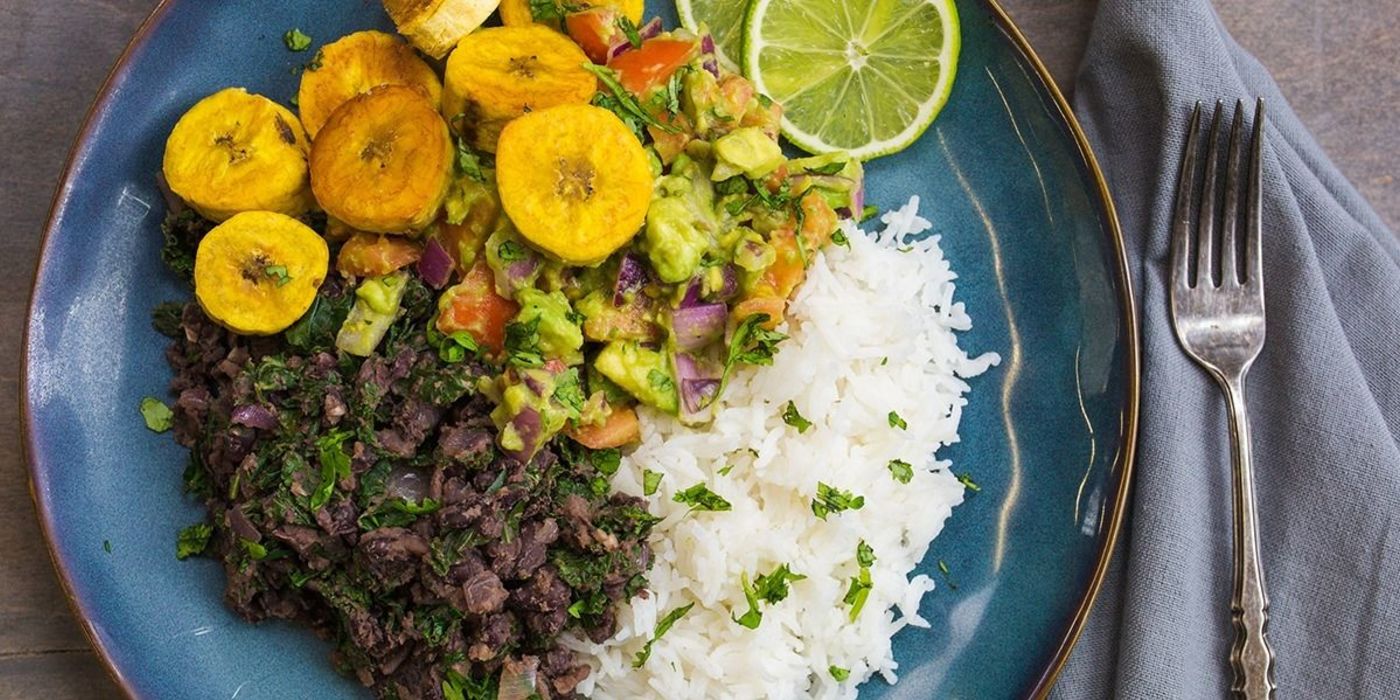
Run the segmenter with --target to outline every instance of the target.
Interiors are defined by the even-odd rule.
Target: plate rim
[[[1135,463],[1141,396],[1141,346],[1139,316],[1125,240],[1108,183],[1089,142],[1070,105],[1034,48],[998,0],[974,0],[988,9],[993,20],[1029,64],[1073,137],[1083,164],[1098,189],[1098,201],[1113,251],[1114,285],[1117,289],[1127,350],[1125,423],[1121,436],[1123,443],[1111,469],[1118,476],[1094,570],[1050,662],[1025,697],[1039,700],[1048,696],[1082,633],[1104,581],[1125,519]],[[41,477],[35,449],[35,431],[30,405],[30,342],[38,300],[36,296],[48,256],[50,240],[68,206],[80,154],[84,151],[99,115],[104,114],[115,94],[114,86],[127,75],[133,54],[144,46],[179,0],[160,0],[136,30],[108,72],[87,111],[67,155],[49,207],[35,261],[23,335],[18,399],[22,435],[21,447],[27,470],[29,491],[48,555],[72,614],[111,679],[128,698],[138,698],[131,681],[123,675],[91,623],[83,603],[78,599],[67,563],[59,557],[54,534],[54,514],[36,486]]]

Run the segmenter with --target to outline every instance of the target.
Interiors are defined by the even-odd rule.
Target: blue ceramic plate
[[[904,631],[894,643],[903,681],[892,687],[875,680],[861,694],[871,698],[996,698],[1039,694],[1054,681],[1092,601],[1120,521],[1131,463],[1137,416],[1137,338],[1120,234],[1098,170],[1073,118],[1018,32],[996,6],[987,0],[958,0],[964,35],[958,79],[947,109],[914,148],[870,166],[873,202],[886,209],[919,194],[961,279],[959,291],[977,326],[961,340],[974,353],[998,351],[1005,363],[974,383],[960,443],[946,453],[980,483],[934,545],[923,570],[943,582],[920,611],[935,629]],[[197,99],[227,85],[241,85],[285,102],[296,92],[295,68],[309,57],[286,51],[280,37],[290,27],[307,28],[318,41],[389,23],[375,1],[166,0],[140,30],[93,109],[56,198],[32,299],[26,353],[27,444],[37,505],[62,579],[95,644],[121,685],[140,698],[240,698],[367,697],[367,692],[331,671],[325,645],[305,631],[285,624],[246,625],[224,608],[222,568],[213,561],[176,562],[173,541],[180,527],[203,518],[202,507],[181,495],[184,450],[145,429],[136,406],[144,395],[163,395],[169,374],[149,313],[158,302],[189,296],[158,260],[163,205],[155,181],[166,137],[177,117]],[[651,2],[650,9],[675,22],[669,2]],[[946,561],[951,582],[937,570]]]

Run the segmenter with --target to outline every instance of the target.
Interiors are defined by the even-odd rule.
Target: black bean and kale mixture
[[[278,618],[302,621],[336,644],[335,663],[384,697],[443,698],[443,688],[492,687],[504,665],[534,677],[540,697],[570,697],[589,669],[557,640],[568,629],[600,641],[615,632],[615,606],[643,590],[649,554],[645,539],[654,521],[640,499],[610,493],[606,477],[619,466],[617,450],[591,451],[568,441],[554,442],[525,463],[496,449],[491,403],[476,387],[493,369],[478,359],[445,353],[425,332],[434,310],[428,289],[410,278],[402,316],[390,330],[379,353],[361,359],[333,349],[333,334],[349,307],[350,289],[332,280],[322,287],[311,313],[283,337],[245,338],[212,323],[195,303],[160,308],[156,323],[175,338],[166,354],[174,371],[174,436],[191,451],[185,487],[207,504],[211,518],[180,533],[180,555],[204,554],[221,559],[227,572],[227,604],[249,621]]]

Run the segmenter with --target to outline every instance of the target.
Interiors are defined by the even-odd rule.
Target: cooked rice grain
[[[848,224],[849,249],[831,246],[817,256],[797,298],[774,366],[738,371],[711,428],[694,431],[655,413],[644,415],[643,440],[615,477],[614,487],[640,496],[644,468],[665,474],[650,509],[665,519],[653,533],[655,555],[648,595],[621,611],[619,634],[601,646],[575,638],[569,645],[593,657],[595,672],[579,690],[598,698],[855,698],[857,686],[877,673],[894,683],[897,669],[890,638],[905,626],[929,627],[918,614],[919,601],[936,586],[927,575],[911,575],[965,491],[946,461],[935,458],[935,449],[955,442],[968,379],[1000,361],[992,352],[973,359],[957,346],[955,334],[972,326],[962,304],[954,301],[954,275],[934,236],[913,243],[931,224],[917,215],[918,198],[883,216],[884,230],[870,236]],[[762,604],[763,623],[752,631],[730,620],[747,610],[739,575],[766,573],[783,564],[808,578],[792,584],[788,598],[776,604]],[[862,539],[874,549],[873,590],[855,623],[842,599],[858,569],[856,549]],[[864,496],[865,507],[817,519],[810,508],[819,481]],[[693,512],[672,500],[673,494],[701,482],[734,505],[729,512]],[[634,670],[632,660],[666,612],[691,602],[699,603],[656,644],[646,665]],[[814,425],[802,435],[781,418],[788,400]],[[906,485],[893,479],[887,465],[898,458],[914,465],[914,478]],[[833,665],[851,670],[848,680],[838,683],[827,671]],[[907,431],[889,426],[891,410],[907,421]]]

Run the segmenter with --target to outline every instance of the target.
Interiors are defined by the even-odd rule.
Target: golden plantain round
[[[383,5],[399,31],[421,50],[432,57],[440,59],[450,51],[460,39],[478,28],[498,6],[498,0],[383,0]]]
[[[307,160],[308,141],[298,119],[287,109],[265,97],[247,92],[242,88],[228,88],[201,99],[180,118],[167,139],[162,170],[170,189],[204,217],[218,222],[244,211],[271,211],[296,216],[314,207],[308,181]]]
[[[203,310],[215,321],[240,334],[269,335],[281,332],[298,320],[310,307],[327,273],[329,258],[327,245],[320,235],[296,219],[275,212],[245,212],[236,215],[209,231],[200,242],[195,259],[195,295]]]
[[[584,8],[603,6],[617,7],[634,24],[641,25],[644,12],[644,0],[583,0],[579,2],[563,3]],[[500,12],[503,24],[510,26],[528,25],[536,21],[530,8],[530,0],[500,0]],[[552,27],[558,28],[557,21],[542,22]]]
[[[597,91],[597,79],[583,66],[590,61],[576,43],[559,33],[542,26],[533,24],[519,27],[499,27],[480,30],[465,37],[449,58],[446,67],[442,114],[450,120],[462,115],[461,124],[455,124],[476,148],[494,152],[500,132],[507,122],[526,113],[562,104],[587,104]]]
[[[348,100],[381,85],[406,85],[420,88],[435,108],[440,105],[442,86],[433,69],[406,44],[393,35],[376,31],[362,31],[350,34],[322,48],[319,69],[303,71],[298,96],[298,109],[307,134],[314,139],[319,130],[335,109]]]
[[[595,265],[629,242],[644,224],[654,184],[646,153],[634,133],[611,111],[588,105],[565,105],[531,113],[509,123],[501,135],[497,163],[497,179],[503,208],[522,235],[532,244],[570,265]]]
[[[446,124],[426,97],[412,87],[385,85],[347,101],[332,114],[313,143],[310,159],[312,191],[326,213],[357,230],[379,233],[407,233],[424,228],[434,220],[446,194],[453,168],[453,144]]]

